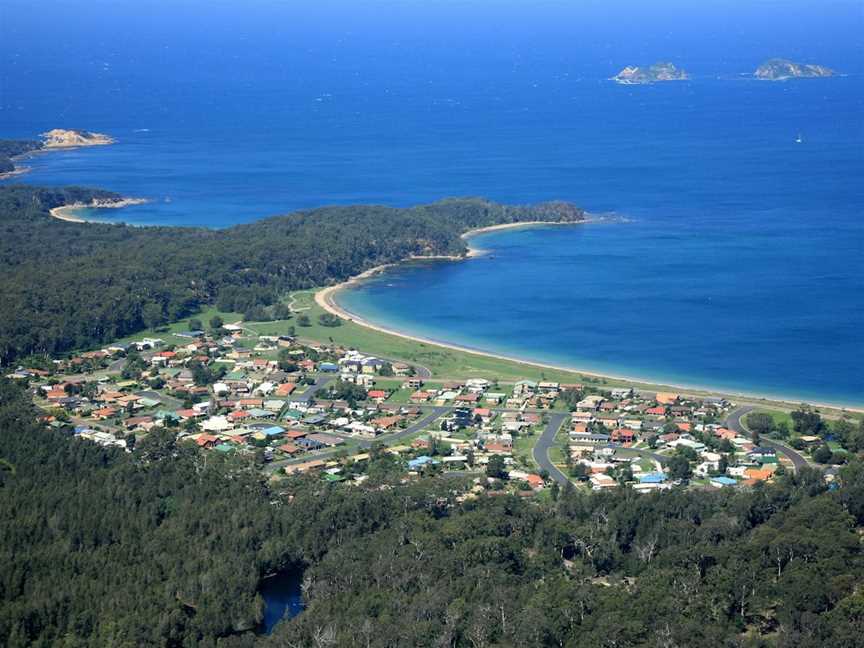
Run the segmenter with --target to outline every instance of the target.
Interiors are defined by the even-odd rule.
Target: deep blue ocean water
[[[613,212],[628,222],[497,234],[477,239],[495,254],[468,263],[406,268],[341,297],[350,309],[383,323],[454,342],[546,361],[645,377],[796,396],[803,399],[864,404],[859,333],[864,323],[864,233],[864,21],[859,3],[753,2],[585,2],[471,0],[438,2],[325,0],[312,5],[268,0],[247,3],[188,1],[146,3],[7,0],[0,14],[0,137],[29,137],[55,126],[108,132],[120,141],[116,146],[45,154],[28,161],[33,170],[15,181],[96,186],[151,200],[148,204],[96,215],[103,220],[222,227],[296,209],[338,203],[415,204],[453,195],[479,195],[507,203],[568,199],[594,212]],[[835,67],[846,77],[772,84],[748,80],[744,74],[777,55]],[[623,66],[669,59],[693,73],[693,81],[632,88],[605,81]]]

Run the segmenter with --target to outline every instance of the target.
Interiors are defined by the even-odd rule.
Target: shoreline
[[[116,144],[117,140],[107,135],[99,133],[91,133],[96,138],[91,141],[82,141],[74,143],[65,144],[61,144],[49,142],[43,142],[40,147],[34,149],[11,157],[13,164],[17,161],[30,159],[38,155],[58,150],[63,151],[102,146],[106,146]],[[25,166],[20,167],[16,165],[13,171],[0,173],[0,181],[23,175],[31,171],[33,167]],[[41,134],[44,139],[51,131]]]
[[[0,180],[6,180],[18,176],[23,175],[31,171],[31,167],[21,167],[15,166],[14,170],[2,173],[0,173]]]
[[[459,261],[483,255],[486,251],[470,247],[466,256],[412,256],[403,261],[379,265],[363,272],[341,283],[323,288],[315,292],[314,299],[317,305],[327,312],[348,321],[377,332],[451,350],[543,369],[572,373],[592,378],[607,379],[653,388],[664,389],[670,388],[685,394],[712,395],[750,403],[767,405],[771,403],[796,408],[804,402],[813,407],[853,413],[864,413],[864,406],[804,401],[782,395],[776,395],[731,391],[704,386],[673,383],[654,382],[648,378],[597,372],[564,365],[551,364],[482,350],[408,333],[373,323],[347,310],[336,302],[335,296],[339,291],[362,282],[406,261],[427,260],[442,260]],[[511,223],[480,228],[463,233],[460,238],[467,240],[476,235],[488,232],[525,227],[538,227],[550,225],[578,225],[592,221],[582,221],[571,223],[533,221],[521,223]]]
[[[53,208],[49,210],[51,217],[66,222],[81,224],[99,221],[85,219],[77,215],[75,212],[81,209],[118,209],[134,205],[146,204],[150,200],[141,198],[124,198],[114,201],[100,201],[96,200],[90,203],[74,203]]]

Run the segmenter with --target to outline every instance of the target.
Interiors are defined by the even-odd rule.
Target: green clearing
[[[392,392],[385,402],[388,404],[407,404],[413,391],[409,389],[402,389],[401,386],[404,381],[400,379],[384,378],[376,377],[374,387],[376,389],[386,390]]]
[[[549,452],[548,452],[550,461],[557,466],[561,467],[565,466],[565,451],[563,447],[558,445],[554,445],[549,448]]]
[[[304,309],[300,314],[309,316],[310,326],[299,326],[296,318],[281,322],[251,323],[246,326],[262,335],[286,335],[289,326],[293,326],[299,339],[323,343],[332,343],[359,349],[365,353],[422,366],[430,370],[435,377],[446,379],[483,378],[505,382],[513,382],[523,379],[556,381],[566,383],[583,383],[609,387],[624,384],[618,381],[593,377],[574,372],[542,368],[519,362],[483,356],[465,351],[450,349],[373,330],[350,321],[343,320],[342,326],[332,327],[322,326],[317,319],[325,311],[314,302],[315,289],[293,293],[289,299],[295,310]]]
[[[654,461],[646,458],[641,458],[635,463],[645,472],[652,472],[656,470],[656,465],[655,467]]]
[[[527,466],[536,469],[537,465],[533,457],[533,448],[540,436],[540,432],[533,432],[530,434],[521,434],[513,440],[513,456]]]
[[[785,422],[789,430],[793,430],[793,422],[790,413],[786,411],[770,409],[763,409],[756,409],[749,413],[744,418],[745,425],[747,425],[747,420],[751,414],[757,413],[766,414],[772,417],[775,426]]]
[[[215,316],[221,317],[225,323],[232,323],[242,320],[242,314],[238,313],[223,312],[213,307],[203,309],[197,314],[190,316],[172,324],[151,328],[121,339],[116,343],[127,344],[147,338],[156,338],[161,339],[168,345],[188,344],[191,340],[187,337],[181,337],[174,334],[189,331],[189,319],[200,319],[206,328],[210,319]]]
[[[843,454],[852,454],[844,448],[839,442],[835,441],[826,442],[828,446],[833,452]]]

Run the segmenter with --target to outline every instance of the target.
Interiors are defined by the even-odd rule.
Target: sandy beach
[[[31,170],[30,167],[17,167],[12,171],[0,173],[0,180],[4,180],[28,173]]]
[[[733,399],[738,403],[767,405],[772,403],[791,408],[799,406],[802,400],[783,396],[729,391],[700,385],[656,383],[646,378],[595,372],[568,366],[543,363],[489,352],[410,334],[375,324],[344,309],[335,301],[335,295],[344,288],[355,285],[400,263],[391,263],[374,267],[342,283],[319,290],[315,295],[315,301],[326,312],[374,331],[425,344],[485,357],[522,364],[537,368],[574,373],[589,377],[606,379],[698,396],[711,395]],[[566,223],[534,221],[522,223],[511,223],[475,229],[463,234],[462,238],[467,240],[478,234],[499,230],[552,225],[576,225],[588,222]],[[466,256],[445,256],[411,257],[407,260],[435,259],[461,261],[487,252],[470,248]],[[816,402],[809,402],[811,406],[839,411],[864,412],[863,408]]]
[[[75,203],[50,209],[50,215],[54,218],[67,222],[79,223],[85,223],[90,222],[74,213],[80,209],[118,209],[133,205],[145,204],[149,200],[138,198],[124,198],[124,199],[113,201],[95,201],[87,204],[81,203]]]

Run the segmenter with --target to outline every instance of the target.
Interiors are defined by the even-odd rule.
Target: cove
[[[262,635],[270,635],[279,622],[293,618],[302,612],[304,608],[301,589],[302,573],[296,570],[289,570],[264,579],[261,584],[259,591],[265,603],[264,616],[257,632]]]
[[[864,405],[864,380],[859,370],[862,319],[861,262],[855,260],[857,218],[836,214],[833,231],[813,230],[809,236],[800,236],[805,216],[789,211],[765,219],[746,214],[682,215],[673,211],[634,217],[631,221],[493,232],[472,238],[471,244],[490,253],[467,261],[404,264],[335,294],[340,306],[361,318],[395,331],[522,359],[657,382],[839,405]],[[836,241],[832,250],[825,246],[829,239]]]

